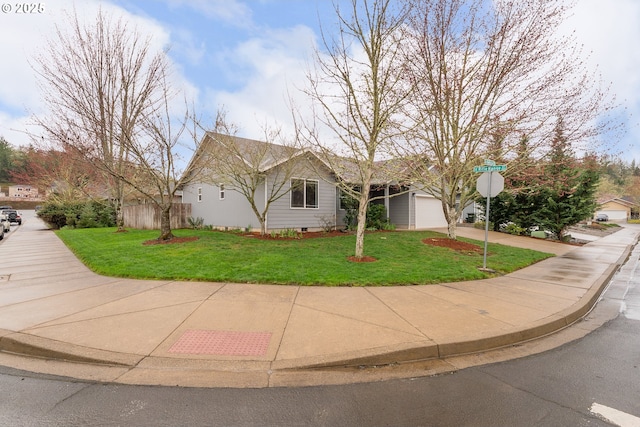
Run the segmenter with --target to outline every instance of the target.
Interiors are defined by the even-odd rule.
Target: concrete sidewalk
[[[636,244],[640,229],[629,227],[581,247],[491,232],[489,241],[551,252],[558,256],[505,276],[485,280],[437,285],[396,287],[334,288],[191,282],[131,280],[99,276],[88,270],[38,218],[30,218],[0,245],[0,364],[33,371],[108,382],[214,387],[262,387],[368,381],[398,376],[404,363],[418,363],[417,374],[427,375],[446,368],[440,365],[446,358],[514,345],[556,332],[581,319],[593,307],[606,284]],[[484,230],[460,227],[458,235],[484,240]]]

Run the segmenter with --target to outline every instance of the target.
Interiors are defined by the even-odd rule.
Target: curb
[[[13,331],[1,330],[4,335],[0,336],[0,352],[8,353],[18,355],[46,359],[52,359],[70,362],[112,366],[119,366],[134,367],[143,357],[130,354],[119,353],[84,347],[73,344]]]

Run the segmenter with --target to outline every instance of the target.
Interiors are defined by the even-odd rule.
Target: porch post
[[[385,187],[385,193],[384,202],[386,213],[386,219],[388,223],[390,221],[389,208],[389,184],[386,184]]]

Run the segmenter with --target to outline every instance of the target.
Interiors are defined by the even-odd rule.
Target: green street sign
[[[479,173],[490,172],[499,172],[504,171],[507,169],[506,165],[496,165],[488,166],[490,165],[486,165],[484,166],[476,166],[473,168],[473,172]]]

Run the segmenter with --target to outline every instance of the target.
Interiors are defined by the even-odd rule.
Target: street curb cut
[[[64,361],[100,365],[134,367],[144,356],[105,351],[76,345],[18,332],[2,330],[0,338],[0,352],[4,352],[23,356],[59,360]]]

